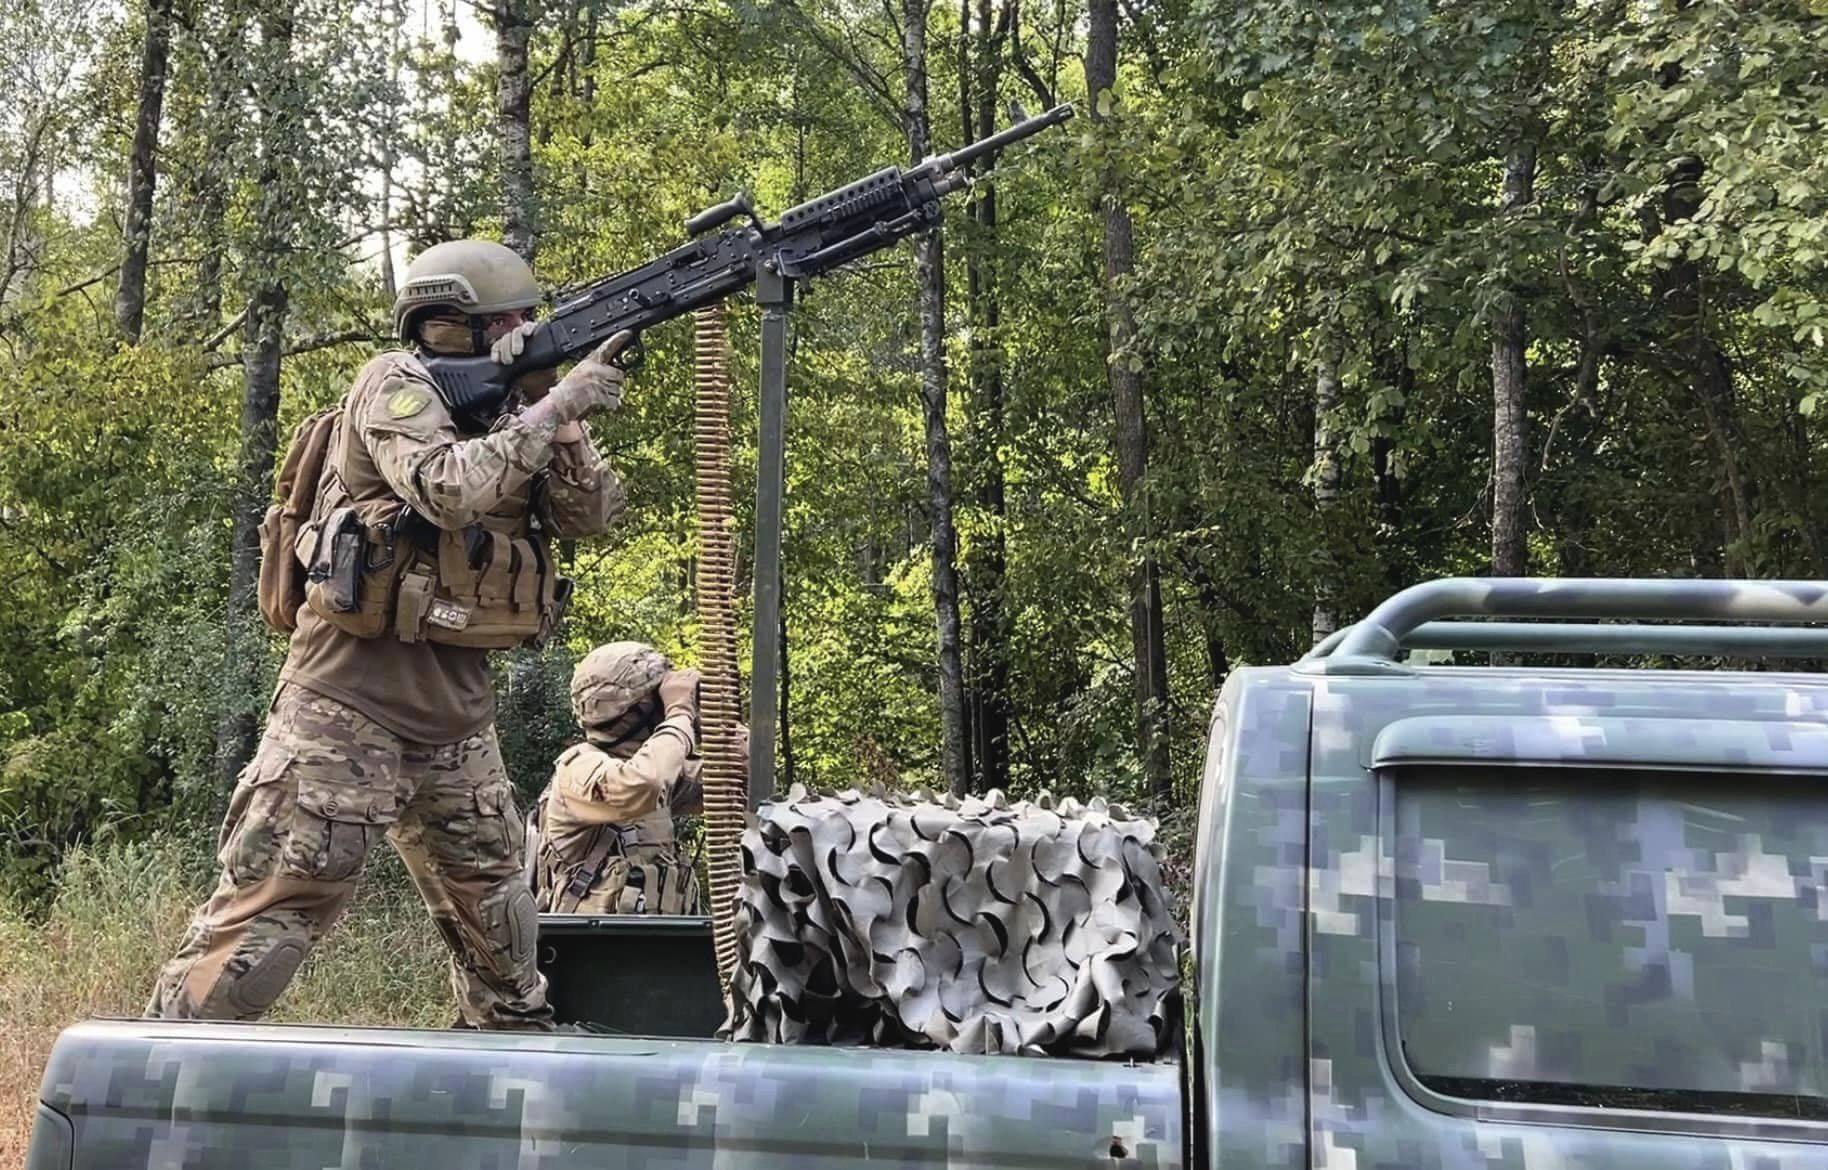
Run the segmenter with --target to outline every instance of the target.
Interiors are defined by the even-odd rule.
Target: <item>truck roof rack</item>
[[[1828,622],[1828,582],[1693,579],[1681,580],[1590,578],[1447,578],[1414,586],[1389,598],[1358,623],[1335,632],[1313,648],[1296,666],[1306,674],[1382,674],[1404,671],[1395,659],[1407,649],[1513,650],[1541,652],[1711,654],[1745,657],[1796,658],[1828,657],[1828,627],[1770,623]],[[1439,619],[1470,616],[1505,618],[1588,618],[1592,622],[1444,621]],[[1702,625],[1606,624],[1600,619],[1656,619],[1706,622]],[[1728,625],[1721,622],[1767,623],[1762,625]]]

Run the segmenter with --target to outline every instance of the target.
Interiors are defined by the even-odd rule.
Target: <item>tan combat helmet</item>
[[[638,642],[622,641],[600,646],[590,652],[575,668],[570,687],[573,714],[588,734],[609,726],[657,688],[662,679],[672,668],[671,663],[653,647]]]
[[[533,308],[544,296],[528,264],[517,253],[500,243],[478,239],[463,239],[434,245],[417,256],[408,266],[393,308],[396,335],[403,340],[412,340],[409,334],[415,316],[422,310],[440,307],[455,308],[468,315],[480,316],[509,310]]]

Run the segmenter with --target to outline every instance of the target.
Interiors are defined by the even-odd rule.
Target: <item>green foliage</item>
[[[1828,575],[1822,395],[1828,391],[1828,159],[1821,6],[1786,0],[1665,4],[1393,0],[1180,0],[1127,12],[1116,88],[1083,94],[1081,9],[1012,12],[999,97],[1072,99],[1110,114],[1010,156],[994,180],[1000,223],[993,238],[948,208],[948,352],[966,626],[989,600],[978,557],[1004,540],[1013,788],[1137,796],[1128,579],[1145,554],[1163,569],[1174,774],[1192,792],[1213,688],[1230,668],[1300,654],[1321,594],[1347,619],[1420,577],[1485,571],[1489,561],[1492,315],[1515,302],[1527,320],[1529,567],[1540,573]],[[270,0],[195,7],[172,47],[146,340],[121,347],[109,312],[142,14],[73,0],[36,0],[0,14],[1,193],[0,402],[0,885],[43,900],[69,847],[208,822],[223,804],[214,743],[224,713],[261,711],[283,646],[263,641],[255,678],[240,672],[225,620],[230,498],[239,441],[238,314],[263,270],[256,244],[267,183],[295,191],[284,271],[291,299],[280,429],[336,397],[384,332],[383,242],[427,243],[500,226],[495,69],[453,51],[462,17],[434,4],[417,24],[381,0],[299,0],[291,57],[277,61]],[[819,0],[687,7],[546,5],[532,42],[541,278],[562,286],[627,266],[679,241],[685,216],[741,186],[770,214],[901,157],[899,31],[888,14]],[[904,249],[811,288],[798,310],[791,362],[786,597],[793,778],[820,786],[932,780],[940,732],[913,268]],[[637,637],[696,662],[690,326],[657,330],[623,409],[590,425],[629,488],[630,507],[615,532],[570,554],[578,590],[561,643],[498,662],[500,733],[512,774],[530,798],[571,729],[564,696],[571,662],[601,640]],[[1137,338],[1111,360],[1144,373],[1147,386],[1149,537],[1130,540],[1116,483],[1102,313],[1113,296],[1135,310]],[[732,314],[740,590],[747,592],[757,320],[744,305]],[[940,149],[961,141],[960,81],[961,15],[940,5],[930,21],[932,117]],[[1136,273],[1106,289],[1096,183],[1114,168],[1136,224]],[[1316,363],[1337,369],[1338,497],[1323,511],[1316,496]],[[1498,215],[1504,161],[1526,145],[1536,157],[1532,200]],[[1000,299],[997,324],[966,329],[967,257]],[[969,389],[974,360],[1000,371],[1000,420]],[[263,158],[260,133],[278,116],[286,150]],[[999,515],[982,491],[1000,467],[1008,507]]]

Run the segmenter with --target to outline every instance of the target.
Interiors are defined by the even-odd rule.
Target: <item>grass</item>
[[[29,920],[18,908],[0,903],[0,1050],[0,1167],[23,1164],[43,1067],[57,1033],[71,1024],[94,1016],[139,1016],[159,967],[177,947],[191,911],[214,881],[213,863],[202,842],[163,839],[71,853],[60,871],[57,896],[43,922]],[[340,925],[313,954],[270,1017],[273,1021],[443,1027],[455,1017],[444,947],[392,850],[377,850],[360,895]]]

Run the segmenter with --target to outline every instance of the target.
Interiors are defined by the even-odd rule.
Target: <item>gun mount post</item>
[[[775,786],[775,750],[777,734],[784,478],[784,428],[786,408],[786,345],[794,282],[775,269],[757,265],[755,295],[762,308],[754,582],[754,620],[751,695],[749,793],[752,806],[772,797]]]

